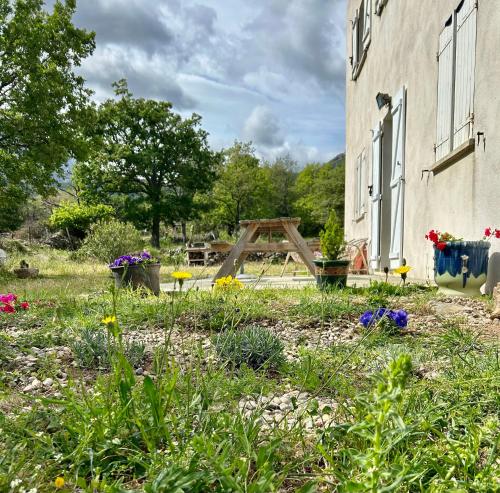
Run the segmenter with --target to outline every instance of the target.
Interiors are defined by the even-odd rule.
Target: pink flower
[[[0,302],[7,304],[10,303],[14,302],[17,300],[17,296],[16,295],[12,293],[9,293],[5,295],[4,294],[0,294]]]
[[[21,303],[20,306],[23,310],[28,310],[29,308],[29,303],[25,301]]]

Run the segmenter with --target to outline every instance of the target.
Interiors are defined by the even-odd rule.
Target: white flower
[[[15,479],[10,482],[10,488],[13,489],[14,489],[22,483],[22,480],[18,478],[19,479]]]

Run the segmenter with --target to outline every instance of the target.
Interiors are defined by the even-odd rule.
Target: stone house
[[[500,6],[497,0],[348,0],[346,108],[346,201],[345,230],[347,239],[367,238],[370,267],[375,272],[400,266],[404,258],[413,268],[412,275],[425,280],[433,277],[433,248],[424,235],[431,229],[446,231],[468,240],[482,240],[484,228],[490,226],[500,228],[500,54]],[[491,253],[500,251],[500,240],[492,240]],[[496,272],[500,264],[500,253],[491,256],[490,265],[497,261]]]

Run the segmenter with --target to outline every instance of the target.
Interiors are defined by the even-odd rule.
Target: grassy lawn
[[[271,492],[358,491],[437,492],[498,491],[500,487],[499,421],[500,417],[500,361],[496,334],[500,327],[489,320],[489,300],[456,301],[439,297],[432,289],[410,285],[404,290],[376,285],[369,288],[321,293],[314,288],[294,289],[191,291],[156,297],[127,291],[113,292],[107,266],[72,262],[66,254],[46,249],[24,257],[41,271],[42,278],[24,281],[0,276],[0,293],[12,292],[30,303],[30,310],[0,314],[0,492],[54,491],[56,478],[65,478],[60,491],[103,492]],[[358,319],[366,311],[381,307],[408,310],[409,326],[396,331],[383,322],[364,329]],[[198,277],[212,275],[217,267],[188,269]],[[269,266],[248,264],[247,272],[258,274]],[[162,279],[166,282],[173,267],[162,267]],[[271,265],[267,274],[278,274],[282,265]],[[116,322],[102,323],[108,316],[116,316]]]

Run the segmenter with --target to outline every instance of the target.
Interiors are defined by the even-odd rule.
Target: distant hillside
[[[328,164],[330,165],[334,168],[341,165],[345,162],[345,153],[340,153],[332,159],[326,163],[324,164]]]

